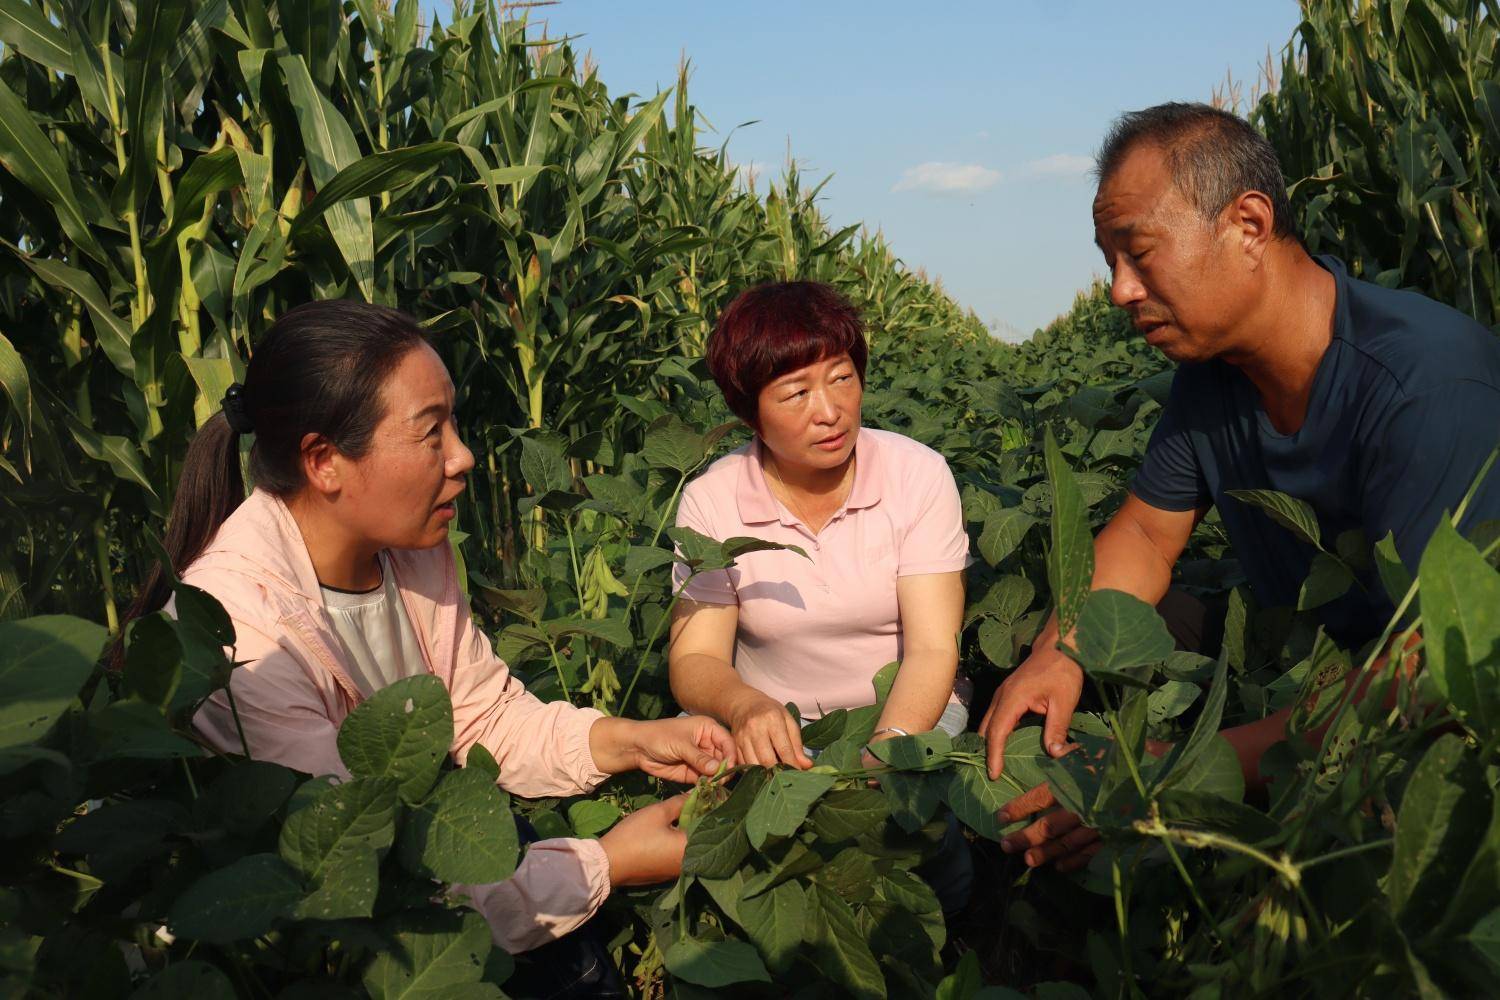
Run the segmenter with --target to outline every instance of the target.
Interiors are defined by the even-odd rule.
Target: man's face
[[[1172,361],[1203,362],[1230,349],[1229,336],[1242,302],[1241,276],[1230,264],[1234,236],[1222,225],[1206,222],[1173,182],[1161,148],[1143,143],[1131,151],[1100,187],[1093,204],[1095,239],[1111,271],[1113,304],[1128,311],[1137,330]]]

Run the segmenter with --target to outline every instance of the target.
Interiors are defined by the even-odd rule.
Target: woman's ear
[[[304,435],[300,445],[300,454],[303,476],[307,486],[327,498],[337,495],[342,487],[337,459],[339,452],[324,435],[309,433]]]

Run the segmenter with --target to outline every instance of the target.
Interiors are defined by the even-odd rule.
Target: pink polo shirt
[[[968,562],[968,542],[956,483],[942,455],[901,434],[862,427],[857,433],[855,478],[848,501],[816,536],[771,493],[763,468],[759,438],[718,460],[684,489],[676,523],[718,540],[745,535],[803,548],[809,559],[784,550],[742,555],[730,569],[701,573],[688,582],[683,597],[696,602],[739,605],[734,667],[745,682],[780,702],[794,702],[804,718],[816,718],[836,709],[869,705],[873,700],[872,678],[881,667],[903,656],[902,630],[897,598],[897,577],[964,570]],[[689,576],[686,565],[673,567],[678,586]]]

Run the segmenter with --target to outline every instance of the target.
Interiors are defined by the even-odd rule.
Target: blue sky
[[[883,230],[900,257],[942,279],[952,296],[1005,333],[1026,335],[1058,314],[1104,265],[1092,242],[1090,157],[1114,115],[1169,99],[1207,99],[1229,71],[1249,89],[1269,48],[1277,59],[1300,19],[1295,0],[1193,0],[1126,5],[1080,0],[956,0],[928,3],[840,0],[760,0],[754,3],[670,0],[564,0],[533,12],[553,36],[574,35],[576,48],[591,51],[611,92],[647,95],[674,84],[680,54],[692,60],[691,98],[719,132],[699,141],[716,146],[739,123],[728,145],[732,159],[774,175],[786,161],[788,148],[814,182],[832,174],[821,205],[837,227],[858,221]]]

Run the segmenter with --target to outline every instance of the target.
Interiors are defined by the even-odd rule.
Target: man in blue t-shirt
[[[1439,518],[1456,509],[1500,439],[1500,339],[1462,313],[1414,293],[1391,290],[1352,278],[1338,259],[1310,256],[1295,234],[1278,161],[1269,143],[1240,118],[1203,105],[1170,103],[1121,117],[1098,156],[1099,185],[1093,208],[1096,240],[1112,273],[1112,302],[1128,311],[1145,340],[1179,365],[1168,402],[1125,502],[1096,538],[1094,589],[1120,589],[1155,604],[1167,593],[1174,564],[1209,507],[1217,507],[1254,594],[1263,606],[1295,605],[1316,551],[1258,509],[1228,494],[1251,489],[1279,491],[1311,504],[1326,545],[1356,528],[1369,545],[1390,535],[1403,562],[1412,572]],[[1045,714],[1044,743],[1054,756],[1066,751],[1067,728],[1084,682],[1080,668],[1058,650],[1055,619],[1037,636],[1032,653],[1001,685],[980,727],[988,740],[991,776],[999,776],[1006,737],[1026,712]],[[1097,847],[1097,835],[1068,813],[1054,812],[1004,842],[1033,865],[1059,858],[1059,868],[1080,867]],[[1330,635],[1352,647],[1378,636],[1394,610],[1377,581],[1370,579],[1317,609]],[[1259,758],[1285,736],[1289,709],[1222,733],[1238,753],[1249,787],[1260,784]],[[1500,517],[1499,469],[1481,484],[1458,528]],[[1053,804],[1045,785],[1008,804],[1001,816],[1014,820]]]

